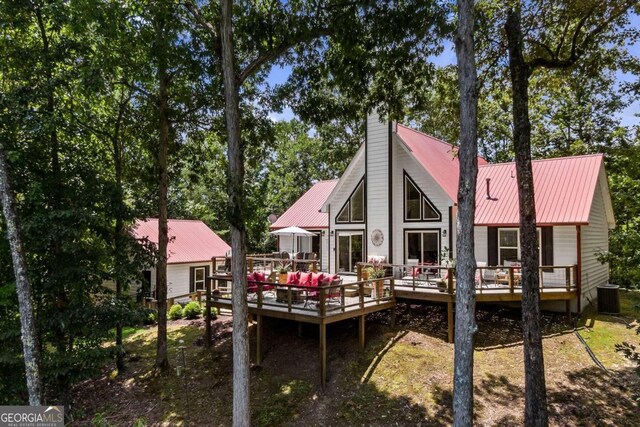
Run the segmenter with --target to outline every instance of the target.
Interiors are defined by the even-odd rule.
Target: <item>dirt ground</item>
[[[439,304],[398,304],[396,328],[390,326],[388,312],[369,315],[366,323],[367,345],[365,351],[359,350],[356,320],[350,320],[330,325],[328,329],[328,384],[323,391],[319,385],[318,331],[313,325],[305,324],[299,337],[297,323],[268,318],[264,326],[264,355],[262,367],[253,367],[251,376],[252,424],[263,426],[288,425],[293,426],[402,425],[445,426],[452,423],[453,345],[446,342],[446,309]],[[75,390],[74,425],[198,425],[225,426],[231,424],[232,380],[231,317],[219,316],[213,324],[214,347],[208,351],[203,346],[204,323],[200,320],[169,322],[171,368],[176,367],[183,345],[187,367],[185,375],[177,377],[175,369],[160,374],[152,368],[155,349],[155,329],[144,329],[127,337],[128,369],[116,376],[108,366],[100,377],[82,383]],[[638,426],[640,418],[638,403],[640,382],[633,366],[620,362],[606,372],[597,367],[563,315],[543,314],[546,376],[551,422],[555,426]],[[474,375],[476,424],[482,426],[522,426],[524,382],[520,311],[481,305],[478,311]],[[251,327],[251,347],[255,348],[255,329]]]

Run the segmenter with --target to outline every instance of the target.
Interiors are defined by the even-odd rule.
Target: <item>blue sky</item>
[[[640,113],[640,101],[636,101],[624,110],[621,114],[621,121],[624,126],[640,126],[640,117],[636,116]],[[444,52],[440,55],[431,59],[436,65],[446,65],[455,63],[456,59],[453,44],[446,41]],[[284,83],[291,73],[291,67],[280,67],[276,66],[271,71],[268,77],[269,84],[274,85]],[[275,120],[288,120],[294,117],[293,112],[288,107],[281,113],[272,113],[270,116]],[[628,74],[618,72],[616,76],[620,83],[636,80],[639,78]],[[628,45],[629,51],[633,56],[640,57],[640,41]],[[640,16],[633,14],[630,21],[631,26],[640,27]]]

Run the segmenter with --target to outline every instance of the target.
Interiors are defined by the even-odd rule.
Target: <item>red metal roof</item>
[[[433,137],[400,124],[398,124],[396,133],[401,139],[417,160],[423,167],[436,181],[449,197],[453,201],[457,201],[458,182],[459,172],[459,162],[456,153],[457,148],[452,145]],[[479,165],[488,164],[486,160],[479,156],[478,161]]]
[[[270,229],[278,229],[292,226],[296,226],[306,229],[319,229],[328,228],[328,213],[323,213],[319,211],[337,184],[338,180],[328,180],[326,181],[320,181],[313,186],[302,196],[286,211],[270,226]]]
[[[168,226],[169,241],[168,248],[168,264],[203,262],[210,261],[213,256],[225,256],[230,249],[230,246],[200,220],[186,220],[168,219]],[[147,238],[157,245],[158,241],[158,219],[137,220],[133,230],[134,236],[139,239]]]
[[[604,158],[603,154],[589,155],[532,161],[536,210],[536,222],[541,225],[574,224],[587,224],[600,171],[603,166]],[[479,166],[477,187],[476,216],[475,225],[517,225],[519,221],[518,189],[514,162]],[[486,178],[490,178],[490,200],[486,195]]]

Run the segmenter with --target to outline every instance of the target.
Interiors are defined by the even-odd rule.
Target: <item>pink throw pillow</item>
[[[302,286],[310,286],[311,284],[312,273],[311,272],[307,272],[305,273],[301,273],[299,279],[299,284]]]
[[[324,273],[312,273],[311,278],[311,286],[315,287],[319,286],[321,282],[322,282],[324,277]]]
[[[288,272],[287,275],[287,284],[291,284],[296,285],[299,283],[299,272]]]

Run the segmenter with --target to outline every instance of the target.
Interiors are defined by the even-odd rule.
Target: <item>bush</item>
[[[157,321],[157,310],[153,309],[142,309],[141,311],[141,315],[136,321],[141,323],[144,325],[154,325]]]
[[[170,308],[169,312],[169,316],[168,314],[170,320],[177,320],[183,317],[183,310],[181,305],[179,304],[175,304]]]
[[[183,312],[184,316],[188,319],[194,319],[203,312],[202,311],[202,310],[199,303],[194,301],[190,302],[184,307]]]

